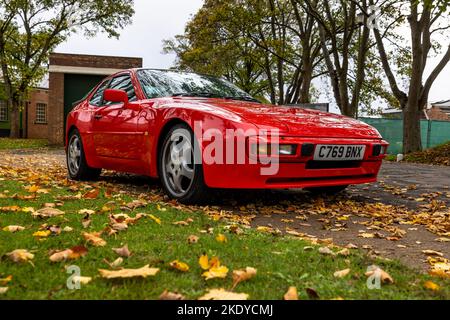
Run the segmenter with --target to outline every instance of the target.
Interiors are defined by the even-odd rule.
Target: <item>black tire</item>
[[[102,169],[92,168],[88,166],[85,155],[82,139],[79,130],[75,129],[70,132],[68,139],[68,145],[66,155],[66,160],[68,172],[70,179],[78,181],[84,181],[97,180],[101,173]],[[70,148],[74,144],[78,144],[79,156],[77,155],[74,160],[73,157],[74,150]],[[77,161],[77,165],[74,164],[73,161]],[[77,143],[75,141],[75,140],[79,142]]]
[[[200,204],[205,202],[210,196],[211,189],[206,186],[204,179],[203,167],[200,160],[201,158],[201,152],[193,133],[189,126],[182,124],[178,124],[171,128],[167,135],[162,139],[164,139],[159,150],[158,161],[158,173],[165,193],[172,199],[174,199],[184,204]],[[193,177],[191,178],[184,177],[185,188],[181,187],[181,190],[177,191],[173,181],[175,180],[174,173],[177,169],[168,169],[168,167],[175,166],[171,157],[170,165],[168,162],[168,155],[169,149],[175,144],[174,139],[180,132],[187,141],[190,140],[192,151],[192,160],[197,159],[191,164],[189,164],[189,168],[192,172]],[[181,163],[178,163],[178,175],[179,185],[181,186],[183,178],[179,177],[184,175],[180,174],[183,171]],[[181,158],[184,156],[184,151],[183,154]]]
[[[338,194],[342,192],[349,187],[346,185],[344,186],[340,186],[326,187],[310,188],[306,188],[305,190],[315,195],[319,195],[323,194],[328,195],[334,195]]]

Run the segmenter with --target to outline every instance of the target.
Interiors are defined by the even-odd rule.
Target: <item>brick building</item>
[[[54,53],[50,55],[48,81],[48,88],[35,88],[31,93],[25,109],[21,114],[22,122],[22,137],[27,138],[33,138],[48,139],[50,143],[60,145],[64,144],[65,120],[68,114],[73,109],[73,104],[81,99],[97,84],[105,77],[124,69],[142,67],[142,58],[83,55]],[[5,101],[0,101],[0,135],[9,135],[9,112]]]

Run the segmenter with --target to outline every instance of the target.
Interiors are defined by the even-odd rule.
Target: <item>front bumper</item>
[[[358,145],[367,145],[363,161],[346,161],[340,162],[314,161],[313,155],[302,156],[300,152],[294,157],[281,158],[279,163],[271,165],[278,165],[276,173],[268,175],[261,173],[270,165],[256,164],[215,164],[203,166],[206,185],[212,188],[235,189],[285,189],[323,187],[371,183],[376,182],[385,154],[373,156],[376,146],[382,145],[387,149],[388,143],[382,140],[338,139],[283,138],[283,143],[297,143],[300,151],[303,144]]]

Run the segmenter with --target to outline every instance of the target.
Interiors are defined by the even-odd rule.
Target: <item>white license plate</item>
[[[366,150],[366,146],[362,145],[317,145],[314,156],[314,160],[319,161],[356,161],[363,160]]]

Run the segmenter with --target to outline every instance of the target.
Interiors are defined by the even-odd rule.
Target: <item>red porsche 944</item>
[[[338,193],[350,185],[375,182],[387,150],[388,144],[373,127],[351,118],[323,112],[292,107],[263,104],[227,81],[206,75],[166,70],[134,69],[120,72],[107,78],[96,87],[72,110],[67,119],[66,136],[67,165],[70,178],[77,180],[97,179],[103,169],[125,172],[159,178],[166,193],[171,197],[185,203],[194,203],[206,199],[209,189],[275,189],[302,188],[313,192]]]

